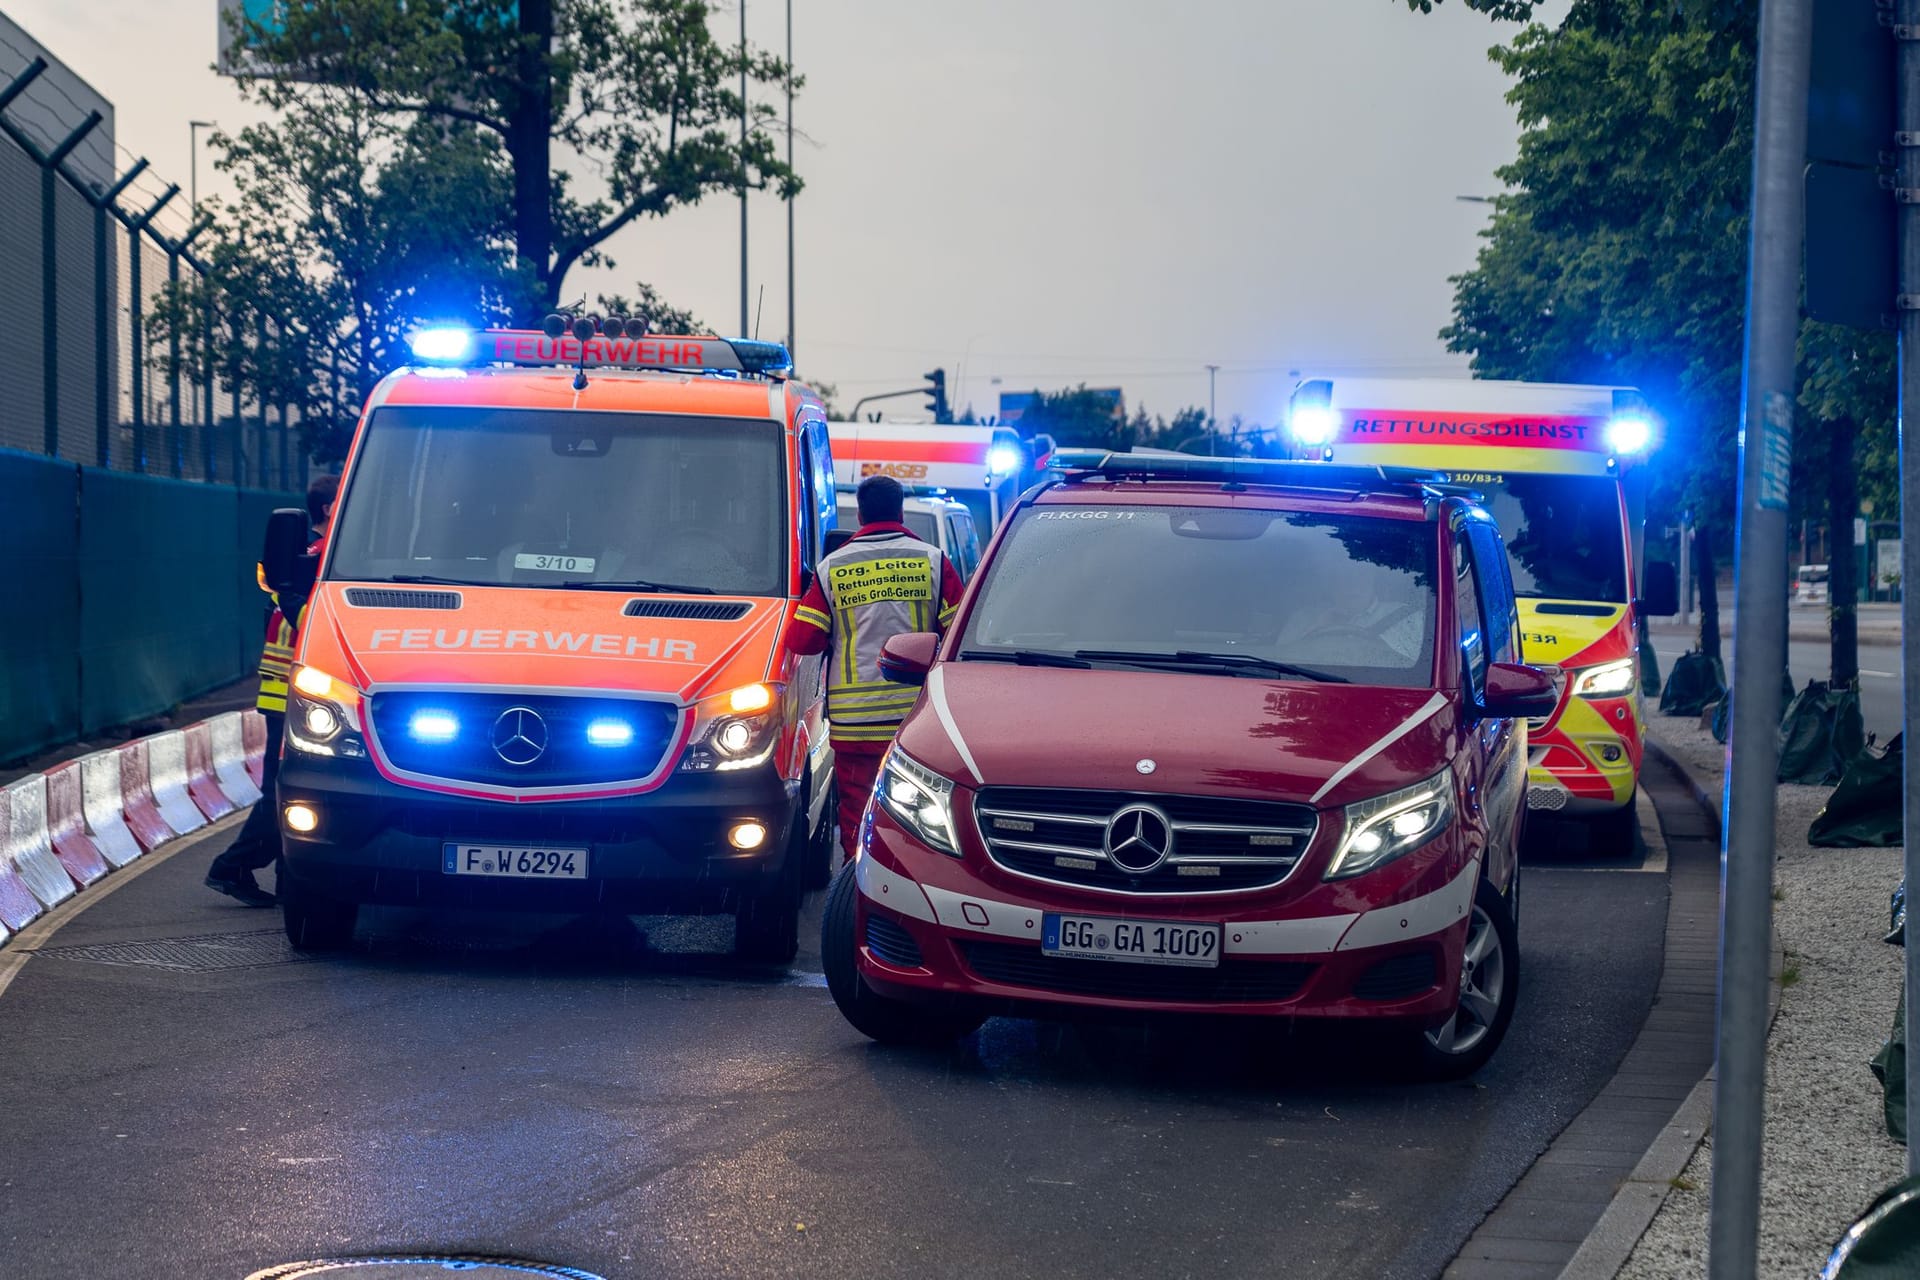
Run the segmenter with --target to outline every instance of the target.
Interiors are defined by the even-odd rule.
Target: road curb
[[[1655,1139],[1561,1273],[1558,1280],[1613,1280],[1625,1265],[1710,1130],[1716,1074],[1711,1068],[1699,1081]],[[1648,755],[1671,771],[1706,814],[1716,835],[1720,829],[1720,812],[1716,798],[1701,779],[1661,743],[1649,736],[1645,741]],[[1776,938],[1771,945],[1768,1032],[1779,1010],[1782,993],[1778,978],[1784,966],[1784,953]]]

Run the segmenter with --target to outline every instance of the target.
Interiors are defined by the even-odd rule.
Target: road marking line
[[[29,958],[61,927],[96,903],[181,851],[201,844],[213,835],[227,831],[244,820],[247,809],[241,809],[188,835],[166,843],[83,891],[37,919],[16,934],[6,947],[0,949],[0,997],[4,995]]]

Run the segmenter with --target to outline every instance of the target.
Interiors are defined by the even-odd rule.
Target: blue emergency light
[[[1296,404],[1289,416],[1289,432],[1299,445],[1311,447],[1323,446],[1331,441],[1339,426],[1339,414],[1329,404]]]
[[[598,718],[589,723],[586,730],[587,741],[594,746],[604,748],[620,748],[630,746],[635,737],[633,725],[625,720],[614,718]]]
[[[1646,449],[1652,438],[1652,425],[1645,416],[1631,413],[1612,417],[1607,426],[1605,436],[1608,449],[1617,455],[1635,455]]]
[[[436,745],[450,743],[459,735],[459,720],[447,710],[422,709],[414,712],[408,721],[408,731],[411,737],[418,742]]]
[[[471,357],[474,346],[474,331],[464,326],[444,325],[421,328],[408,335],[407,341],[414,358],[420,362],[439,365],[464,363]]]

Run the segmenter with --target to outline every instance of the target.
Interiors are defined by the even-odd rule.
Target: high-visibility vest
[[[827,675],[827,713],[835,741],[889,741],[916,701],[918,688],[886,680],[878,669],[881,650],[887,640],[903,633],[939,631],[952,611],[942,606],[942,556],[937,549],[905,533],[886,531],[853,539],[819,562],[819,583],[831,610],[832,647]],[[825,627],[829,619],[805,616],[815,611],[802,609],[803,620]]]

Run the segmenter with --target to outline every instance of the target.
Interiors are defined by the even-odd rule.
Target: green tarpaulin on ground
[[[1709,705],[1723,697],[1726,691],[1724,668],[1719,658],[1693,650],[1675,660],[1674,666],[1660,697],[1660,709],[1663,714],[1682,717],[1697,716]]]
[[[1821,1274],[1822,1280],[1909,1280],[1920,1275],[1920,1175],[1906,1179],[1883,1192],[1837,1244]]]
[[[1839,782],[1850,764],[1865,748],[1865,738],[1858,690],[1854,687],[1836,689],[1816,679],[1793,697],[1783,714],[1779,737],[1779,782],[1829,786]]]
[[[1903,843],[1903,736],[1897,735],[1881,753],[1863,749],[1851,762],[1826,805],[1810,825],[1808,841],[1816,847],[1892,847]]]

